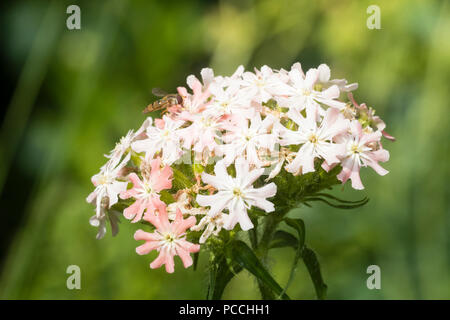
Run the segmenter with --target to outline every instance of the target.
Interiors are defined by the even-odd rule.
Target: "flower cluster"
[[[90,224],[99,227],[98,239],[106,233],[106,220],[111,222],[113,234],[117,232],[118,212],[133,223],[141,222],[148,225],[152,232],[137,230],[134,239],[146,241],[136,249],[138,254],[146,254],[156,249],[160,256],[149,266],[154,269],[164,264],[168,273],[174,271],[174,256],[178,254],[186,268],[192,264],[190,253],[196,252],[211,238],[218,237],[220,232],[253,229],[252,210],[258,210],[267,214],[276,214],[273,200],[277,195],[276,177],[280,175],[300,176],[320,170],[327,172],[336,167],[341,167],[335,176],[343,183],[350,179],[353,189],[364,189],[360,176],[360,168],[369,166],[382,176],[388,172],[378,163],[388,161],[389,153],[381,145],[381,138],[394,139],[384,131],[385,123],[374,114],[374,110],[356,102],[351,92],[357,89],[357,84],[349,84],[343,79],[331,79],[329,66],[323,64],[304,73],[300,63],[296,63],[288,70],[274,70],[267,66],[249,73],[241,65],[231,77],[215,76],[212,69],[202,69],[201,80],[192,75],[187,78],[187,87],[177,88],[180,104],[168,106],[159,119],[147,118],[137,131],[130,131],[107,156],[109,160],[92,179],[95,189],[86,200],[97,208]]]

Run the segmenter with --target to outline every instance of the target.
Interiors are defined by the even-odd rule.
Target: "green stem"
[[[254,224],[254,228],[249,230],[249,236],[251,245],[253,250],[257,250],[256,249],[258,245],[258,235],[257,237],[258,229],[258,220],[257,218],[252,220],[253,224]]]
[[[217,263],[213,261],[211,266],[210,273],[210,281],[207,296],[207,300],[221,300],[224,290],[227,285],[235,275],[239,273],[243,268],[236,264],[232,266],[228,265],[225,258],[221,258]]]
[[[239,264],[228,265],[225,258],[221,256],[221,258],[211,261],[210,278],[210,284],[208,290],[207,299],[213,299],[214,300],[221,299],[223,292],[226,286],[234,276],[242,270],[242,268]],[[249,231],[251,245],[257,257],[265,264],[267,257],[271,241],[278,225],[288,210],[282,210],[266,217],[262,236],[258,244],[257,229],[257,221],[254,220],[255,228]],[[267,300],[272,300],[276,299],[276,296],[271,289],[258,279],[258,284],[262,299]]]
[[[275,213],[272,215],[267,216],[264,227],[264,230],[256,252],[257,256],[264,265],[266,262],[271,240],[276,229],[280,221],[280,216],[282,217],[283,215]],[[274,294],[271,289],[267,287],[264,283],[258,280],[258,284],[262,300],[273,300],[276,298]]]

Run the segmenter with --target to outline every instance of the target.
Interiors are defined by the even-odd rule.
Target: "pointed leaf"
[[[285,231],[279,230],[275,232],[275,233],[270,244],[270,248],[291,247],[296,248],[298,241],[296,237]]]
[[[161,192],[160,190],[160,199],[167,204],[169,204],[175,202],[173,195],[166,190],[162,190]]]
[[[325,203],[333,207],[341,209],[354,209],[362,206],[366,204],[369,200],[370,199],[366,198],[362,201],[356,204],[334,204],[326,200],[319,197],[308,197],[302,200],[305,202],[312,201],[320,201]]]
[[[305,225],[303,221],[304,220],[298,219],[284,218],[285,223],[296,230],[298,234],[298,246],[301,250],[302,249],[305,243]]]
[[[283,292],[284,293],[286,292],[293,280],[298,264],[299,259],[302,255],[305,243],[305,226],[303,220],[297,219],[285,218],[284,220],[288,225],[296,230],[298,234],[298,239],[296,244],[294,248],[296,248],[296,252],[291,269],[289,277]]]
[[[207,300],[220,300],[222,296],[224,290],[229,281],[243,269],[238,263],[229,264],[224,256],[222,256],[214,259],[215,261],[211,262],[210,269],[210,278],[207,295]]]
[[[321,274],[320,265],[318,261],[317,257],[314,251],[306,247],[303,249],[302,256],[303,260],[307,268],[314,285],[316,293],[318,299],[322,300],[326,298],[327,289],[327,285],[325,284]]]
[[[180,189],[187,188],[191,187],[193,184],[192,180],[187,177],[184,173],[177,169],[173,167],[171,167],[173,172],[173,183],[175,186],[176,187]]]
[[[283,291],[282,287],[276,282],[259,260],[254,253],[248,246],[245,242],[239,240],[235,240],[230,246],[231,254],[235,261],[242,267],[246,269],[273,291],[277,295],[281,295],[281,299],[290,299]]]
[[[326,193],[316,193],[312,196],[320,196],[332,199],[339,202],[344,203],[354,204],[363,202],[368,201],[368,198],[366,197],[360,200],[353,201],[349,200],[344,200],[331,195]]]

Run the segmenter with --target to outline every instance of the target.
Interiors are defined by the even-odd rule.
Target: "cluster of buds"
[[[231,77],[214,76],[212,69],[201,70],[201,81],[192,75],[187,78],[188,89],[179,86],[177,104],[171,104],[158,119],[147,118],[137,131],[129,131],[107,156],[109,160],[92,179],[95,189],[86,200],[96,205],[96,212],[89,222],[100,229],[97,238],[103,237],[106,231],[106,222],[111,221],[113,236],[117,231],[117,221],[120,214],[133,223],[142,222],[151,228],[152,233],[137,229],[134,239],[146,241],[136,249],[138,254],[146,254],[155,249],[160,254],[149,266],[156,269],[164,264],[167,272],[174,272],[174,256],[178,255],[186,268],[192,264],[191,254],[199,251],[200,247],[223,232],[254,229],[250,212],[254,207],[266,214],[277,214],[273,199],[277,197],[276,177],[282,175],[302,176],[320,169],[328,172],[337,167],[335,177],[343,183],[350,179],[353,189],[364,189],[359,173],[361,167],[371,167],[382,176],[388,172],[378,164],[388,160],[390,154],[382,147],[381,138],[394,139],[384,131],[385,125],[372,109],[355,101],[351,92],[357,89],[357,84],[349,84],[343,79],[331,79],[329,66],[323,64],[304,73],[300,63],[295,63],[290,70],[274,70],[266,66],[247,73],[241,65]],[[200,236],[189,237],[191,233]]]

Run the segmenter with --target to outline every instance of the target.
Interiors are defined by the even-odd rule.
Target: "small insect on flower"
[[[153,87],[152,92],[155,96],[162,97],[161,99],[155,101],[147,106],[143,111],[144,114],[147,113],[159,110],[166,109],[162,112],[166,112],[168,108],[178,105],[182,105],[183,101],[183,98],[178,94],[167,94],[166,92],[159,88],[154,88]]]

